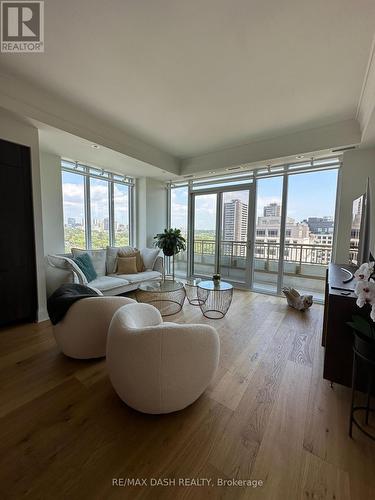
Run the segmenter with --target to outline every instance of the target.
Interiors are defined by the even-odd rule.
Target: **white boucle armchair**
[[[106,345],[108,329],[113,316],[118,309],[125,305],[135,302],[134,300],[126,297],[112,297],[99,296],[80,299],[71,306],[61,321],[53,326],[53,333],[57,344],[61,351],[67,356],[78,359],[87,359],[104,357],[106,354]]]
[[[107,367],[110,379],[117,394],[127,405],[141,412],[155,414],[167,413],[183,409],[195,401],[206,389],[213,377],[218,365],[220,348],[219,338],[215,329],[208,325],[179,324],[164,322],[158,310],[150,304],[133,303],[120,308],[115,314],[110,325],[107,341]]]

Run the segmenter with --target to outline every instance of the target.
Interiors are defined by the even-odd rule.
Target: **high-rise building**
[[[322,218],[318,217],[309,217],[306,222],[307,222],[310,232],[314,234],[333,234],[334,228],[334,222],[333,217],[327,216]]]
[[[264,216],[257,218],[256,231],[256,235],[257,239],[261,238],[263,242],[272,241],[270,242],[279,243],[280,239],[281,216]],[[309,243],[309,228],[306,222],[301,223],[294,221],[296,220],[290,217],[286,217],[285,232],[285,242],[305,243]]]
[[[279,217],[281,214],[281,205],[277,203],[274,202],[264,206],[263,211],[264,218],[265,217]]]
[[[69,217],[67,221],[67,225],[71,227],[75,227],[76,223],[76,222],[75,218]]]
[[[238,199],[234,199],[229,202],[224,203],[224,218],[223,239],[230,241],[247,241],[248,210],[248,205],[240,200]]]

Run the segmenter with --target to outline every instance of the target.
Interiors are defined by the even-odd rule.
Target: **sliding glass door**
[[[211,278],[213,274],[220,273],[223,279],[241,285],[250,286],[250,262],[251,240],[250,235],[252,231],[251,219],[249,217],[249,205],[252,206],[253,193],[252,189],[233,189],[229,191],[219,190],[214,192],[198,193],[192,193],[192,209],[193,227],[192,250],[192,275]]]
[[[218,205],[216,192],[209,194],[194,194],[192,203],[194,224],[193,229],[192,256],[192,274],[196,276],[210,277],[217,272],[217,205]]]
[[[223,279],[240,284],[249,284],[249,259],[248,259],[251,242],[249,236],[249,212],[250,190],[225,191],[220,194],[221,210],[219,240],[220,244],[219,249],[219,271]]]

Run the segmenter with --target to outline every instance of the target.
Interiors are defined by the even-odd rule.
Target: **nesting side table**
[[[202,303],[200,299],[198,299],[197,291],[198,285],[201,281],[201,279],[197,278],[198,279],[190,278],[192,279],[187,279],[185,283],[186,296],[190,304],[194,306],[198,306]]]
[[[233,286],[227,282],[221,281],[217,282],[211,281],[202,281],[197,284],[197,296],[199,301],[199,305],[204,316],[210,319],[220,319],[224,317],[228,310],[231,304],[233,295]]]
[[[136,298],[138,302],[151,304],[157,308],[163,317],[175,314],[181,311],[186,295],[184,284],[176,280],[163,280],[161,281],[149,281],[140,284],[136,292]]]

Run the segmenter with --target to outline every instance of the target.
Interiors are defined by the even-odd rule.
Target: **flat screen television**
[[[352,208],[352,219],[350,241],[349,263],[359,266],[363,263],[370,261],[371,251],[370,247],[371,243],[371,201],[370,182],[367,178],[366,192],[353,201]]]

